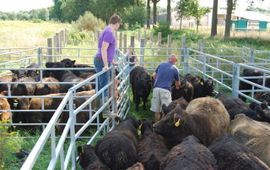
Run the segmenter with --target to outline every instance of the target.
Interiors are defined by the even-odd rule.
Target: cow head
[[[205,96],[214,96],[214,94],[215,82],[210,78],[208,78],[204,83],[204,88]]]
[[[187,113],[179,106],[181,105],[177,105],[173,110],[163,117],[160,121],[156,122],[153,126],[155,132],[165,137],[174,138],[178,138],[185,134],[183,133],[178,133],[181,132],[182,126],[184,126],[187,115]]]
[[[74,63],[75,65],[76,60],[72,60],[68,58],[66,58],[60,61],[60,62],[65,64],[65,67],[74,67]]]

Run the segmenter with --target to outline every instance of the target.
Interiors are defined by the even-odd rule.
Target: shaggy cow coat
[[[123,170],[131,166],[137,162],[137,129],[139,125],[137,121],[133,118],[128,118],[119,124],[115,129],[108,133],[101,139],[97,142],[95,149],[96,153],[102,162],[106,164],[112,170]]]
[[[247,147],[236,142],[232,137],[226,135],[220,138],[219,138],[214,142],[213,142],[209,148],[212,152],[217,160],[218,169],[223,170],[223,169],[234,170],[245,170],[249,169],[260,170],[265,170],[269,169],[267,165],[263,162],[248,149]]]
[[[153,131],[152,127],[152,123],[151,123],[147,121],[143,121],[141,128],[142,138],[139,142],[138,147],[138,159],[144,166],[146,170],[158,170],[160,165],[161,160],[163,159],[168,152],[168,150],[165,144],[163,137],[162,137],[154,132]]]
[[[186,109],[186,111],[182,110],[180,106],[178,106],[164,117],[158,122],[154,124],[154,131],[159,134],[163,136],[167,142],[168,147],[174,146],[181,142],[184,138],[190,135],[194,135],[196,137],[200,140],[203,145],[209,146],[212,142],[214,140],[218,137],[222,135],[226,132],[229,125],[229,115],[227,111],[223,105],[219,100],[209,97],[199,98],[194,100],[190,102]]]
[[[184,138],[182,142],[172,148],[165,158],[164,158],[160,167],[161,170],[168,170],[191,169],[196,170],[194,169],[200,170],[198,169],[207,170],[212,170],[216,169],[216,161],[214,156],[204,145],[200,144],[198,139],[196,137],[192,136],[187,136],[189,137]]]
[[[231,121],[231,123],[229,129],[230,134],[232,134],[234,139],[238,142],[246,146],[252,150],[255,154],[258,157],[263,161],[270,167],[270,126],[268,123],[255,121],[246,116],[242,114],[238,115],[237,115],[235,119]]]

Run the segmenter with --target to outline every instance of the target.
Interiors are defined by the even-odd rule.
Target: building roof
[[[270,22],[270,16],[257,12],[253,11],[235,11],[233,15],[237,17],[239,17],[250,20],[259,21],[265,21]]]

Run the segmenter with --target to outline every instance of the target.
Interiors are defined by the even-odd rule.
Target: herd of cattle
[[[146,120],[138,120],[130,117],[122,121],[115,129],[108,133],[93,146],[89,145],[79,146],[78,151],[80,165],[85,169],[110,169],[114,170],[129,169],[168,169],[172,170],[183,169],[270,169],[270,111],[268,107],[270,92],[256,92],[256,99],[262,102],[260,105],[253,102],[249,106],[244,102],[245,98],[236,98],[229,96],[220,96],[216,99],[208,96],[214,96],[215,82],[211,79],[205,80],[198,76],[187,74],[181,77],[181,86],[177,90],[172,84],[172,104],[162,106],[162,119],[154,124]],[[72,82],[77,83],[94,74],[94,69],[90,70],[91,66],[80,64],[75,64],[75,60],[65,59],[59,62],[46,62],[47,69],[42,72],[34,70],[12,70],[13,75],[0,77],[0,82],[18,82],[10,87],[11,96],[21,96],[46,95],[41,98],[7,98],[0,96],[0,110],[30,110],[30,112],[15,112],[1,111],[0,120],[8,120],[12,118],[13,123],[19,122],[32,123],[48,122],[52,116],[53,112],[48,110],[56,110],[63,98],[53,98],[57,96],[63,96],[73,84],[60,84],[56,82]],[[136,66],[130,73],[130,81],[136,110],[138,111],[141,97],[143,101],[143,108],[147,110],[146,103],[153,86],[153,79],[144,67]],[[74,104],[78,106],[88,99],[84,96],[90,96],[94,94],[94,82],[79,88],[77,95],[82,97],[74,100]],[[89,112],[85,111],[77,114],[77,123],[83,123],[89,120]],[[263,75],[255,70],[245,69],[241,75],[246,76],[258,76]],[[270,87],[270,79],[266,79],[263,83],[261,78],[249,80],[253,82]],[[248,83],[240,82],[239,90],[248,90],[252,88]],[[9,88],[6,84],[0,84],[1,95],[6,95]],[[52,70],[48,68],[88,68],[85,70]],[[59,119],[59,123],[65,123],[68,118],[67,110]],[[28,68],[34,68],[39,66],[32,64]],[[40,81],[41,77],[44,83],[33,83]],[[46,82],[55,82],[47,85]],[[23,82],[34,82],[29,84]]]
[[[11,119],[13,123],[47,123],[50,119],[57,108],[60,104],[64,96],[68,90],[70,88],[76,83],[80,82],[95,74],[95,69],[91,66],[84,64],[75,64],[75,60],[65,59],[59,62],[46,62],[46,68],[48,69],[42,71],[34,68],[39,68],[38,64],[32,64],[28,66],[29,70],[24,69],[20,70],[11,70],[12,74],[0,77],[0,82],[2,83],[0,86],[0,110],[16,110],[15,112],[3,111],[0,114],[0,120],[7,121]],[[94,88],[95,88],[94,83],[91,82],[78,89],[76,94],[77,98],[75,98],[74,103],[77,107],[85,101],[92,95],[95,93]],[[78,118],[78,123],[85,123],[89,116],[89,112],[80,112]],[[67,110],[65,114],[64,112],[59,119],[59,123],[66,122],[68,115]],[[9,91],[11,97],[5,97],[2,95],[8,95]],[[26,96],[37,96],[35,95],[42,96],[30,98]],[[14,81],[9,88],[7,84]],[[85,69],[71,69],[69,68],[87,68]],[[56,68],[63,68],[60,70],[56,70]],[[68,83],[59,83],[61,82],[70,82]],[[67,68],[69,69],[62,69]]]
[[[113,130],[100,139],[95,146],[87,145],[79,146],[77,150],[81,167],[88,170],[120,170],[124,169],[149,170],[154,170],[203,169],[230,169],[239,170],[254,169],[269,170],[270,162],[270,124],[265,122],[256,121],[243,114],[237,114],[232,121],[228,112],[223,103],[218,99],[210,97],[201,97],[188,102],[183,98],[178,99],[172,103],[168,112],[163,115],[162,119],[154,124],[146,120],[139,120],[129,117],[123,121]]]
[[[167,106],[163,104],[162,109],[163,115],[160,121],[153,124],[146,120],[138,120],[130,117],[123,121],[113,130],[100,139],[95,146],[87,145],[79,146],[77,150],[80,164],[84,169],[113,170],[129,169],[140,170],[144,169],[148,170],[159,169],[173,170],[184,169],[256,169],[270,169],[270,111],[268,108],[268,101],[270,103],[269,92],[261,92],[256,94],[256,99],[262,102],[261,105],[252,102],[249,107],[245,102],[238,98],[222,95],[217,98],[209,97],[204,96],[213,96],[215,83],[210,79],[204,80],[198,76],[188,74],[181,78],[181,87],[177,90],[172,85],[172,95],[173,101]],[[151,77],[143,67],[136,66],[131,72],[130,77],[130,82],[132,86],[133,98],[136,110],[139,110],[140,98],[143,100],[143,108],[146,109],[146,103],[152,87],[153,81]],[[241,82],[239,90],[247,90],[252,88],[247,83]],[[244,74],[254,72],[253,76],[257,75],[256,70],[244,70],[242,76],[252,76]],[[257,79],[256,83],[260,84],[261,79]],[[255,82],[253,78],[251,81]]]

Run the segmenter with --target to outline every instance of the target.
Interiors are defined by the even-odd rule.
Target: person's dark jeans
[[[102,89],[102,88],[108,84],[109,80],[109,72],[107,72],[103,73],[103,74],[99,76],[98,81],[98,90]],[[95,56],[94,58],[94,62],[96,73],[101,72],[104,66],[104,64],[102,60],[103,59]],[[107,96],[108,98],[109,94],[108,96],[108,90],[107,88],[104,92],[104,96],[106,97]],[[108,63],[109,65],[110,68],[110,63]]]

